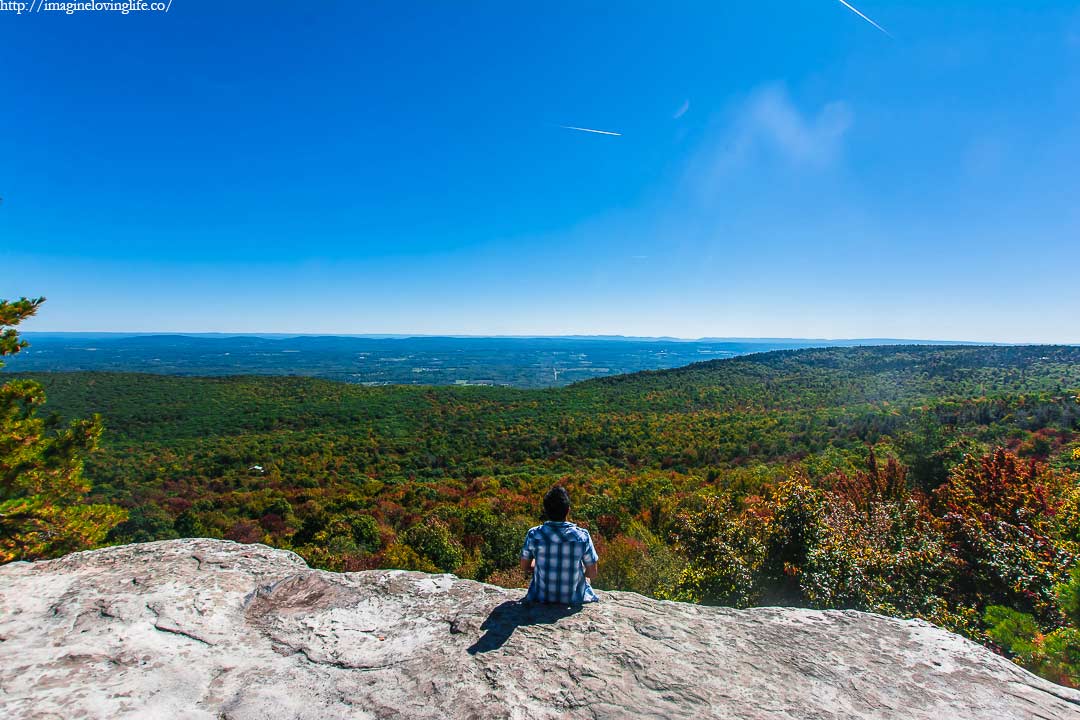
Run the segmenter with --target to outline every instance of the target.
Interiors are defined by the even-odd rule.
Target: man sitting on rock
[[[543,502],[547,522],[528,531],[521,554],[521,567],[526,573],[533,571],[533,576],[525,601],[571,605],[599,601],[588,581],[598,575],[598,557],[588,530],[567,521],[570,507],[570,497],[563,487],[555,486],[545,496]]]

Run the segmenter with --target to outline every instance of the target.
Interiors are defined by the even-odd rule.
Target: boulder
[[[632,593],[604,592],[600,603],[578,608],[519,604],[522,593],[444,575],[385,570],[342,574],[312,570],[295,553],[201,538],[115,547],[37,563],[13,563],[0,567],[0,716],[25,719],[120,718],[296,719],[365,718],[705,718],[786,719],[865,718],[944,719],[1080,718],[1080,693],[1046,682],[976,644],[924,622],[856,612],[777,608],[738,610],[653,600]]]

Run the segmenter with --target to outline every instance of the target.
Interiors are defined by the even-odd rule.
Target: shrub
[[[699,507],[682,511],[676,517],[674,535],[676,546],[688,561],[669,590],[672,599],[712,604],[748,607],[760,601],[762,592],[759,576],[765,559],[766,549],[760,538],[760,529],[750,516],[737,514],[730,498],[722,496],[699,497]]]
[[[414,549],[407,545],[399,543],[394,543],[389,546],[384,553],[382,566],[388,568],[436,573],[441,570],[429,560],[417,553]]]
[[[403,536],[404,543],[442,572],[453,572],[464,560],[464,550],[461,544],[454,538],[445,522],[434,516],[430,516],[422,522],[406,531]]]
[[[1065,571],[1072,562],[1069,553],[1055,543],[1051,535],[1055,528],[1059,479],[1048,469],[1033,462],[1025,463],[1002,449],[982,458],[969,458],[951,474],[949,482],[936,491],[935,499],[939,509],[945,541],[957,565],[954,602],[978,608],[1000,605],[1033,614],[1040,623],[1054,624],[1059,616],[1053,587],[1066,579]]]

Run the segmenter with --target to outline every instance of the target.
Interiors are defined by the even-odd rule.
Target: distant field
[[[31,347],[9,361],[11,371],[40,372],[103,371],[205,376],[246,375],[300,375],[360,384],[461,385],[471,384],[538,388],[563,386],[579,381],[640,371],[674,368],[697,362],[773,350],[806,348],[840,344],[855,345],[884,344],[892,341],[745,340],[679,341],[664,339],[566,338],[513,338],[280,336],[110,335],[29,333]]]

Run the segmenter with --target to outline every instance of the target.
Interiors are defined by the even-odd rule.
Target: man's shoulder
[[[531,528],[525,537],[539,539],[552,543],[577,542],[591,542],[591,535],[587,529],[573,523],[567,522],[563,523],[547,523]]]
[[[573,536],[580,541],[590,541],[591,537],[589,531],[585,528],[574,523],[568,523],[562,527],[563,537]]]
[[[589,530],[585,528],[575,524],[572,528],[585,540],[591,540],[591,536]]]

